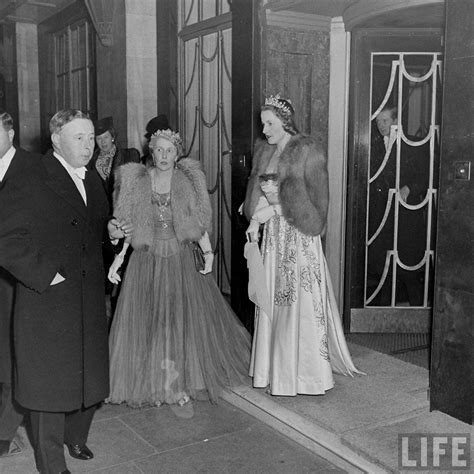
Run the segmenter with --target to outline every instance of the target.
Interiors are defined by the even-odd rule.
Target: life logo
[[[471,460],[471,437],[469,433],[461,433],[457,434],[449,433],[404,433],[398,435],[398,464],[401,471],[415,470],[422,471],[461,471],[470,472]]]

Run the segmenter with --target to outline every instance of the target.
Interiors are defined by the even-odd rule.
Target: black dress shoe
[[[6,440],[0,440],[0,457],[3,456],[7,455],[9,453],[10,445],[10,441]]]
[[[67,469],[63,471],[62,470],[60,474],[71,474],[71,471],[70,471]]]
[[[93,458],[94,456],[92,452],[90,450],[86,445],[76,445],[66,444],[67,447],[69,451],[70,456],[77,459],[82,460],[89,460]]]

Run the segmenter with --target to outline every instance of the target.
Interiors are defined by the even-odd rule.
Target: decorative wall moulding
[[[84,0],[93,24],[99,38],[103,46],[113,46],[113,27],[115,8],[116,5],[114,0]]]
[[[360,23],[364,23],[371,19],[380,15],[388,14],[392,14],[407,8],[413,8],[423,6],[443,5],[446,0],[362,0],[358,1],[355,1],[346,8],[343,13],[344,22],[346,26],[346,30],[349,31],[357,27]]]
[[[283,11],[273,12],[270,10],[266,10],[266,21],[268,26],[275,26],[285,28],[289,28],[309,31],[325,31],[329,32],[331,29],[331,17],[310,14],[306,14],[288,11]]]

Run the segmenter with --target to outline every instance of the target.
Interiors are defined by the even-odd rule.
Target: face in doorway
[[[379,131],[382,136],[390,136],[390,129],[393,124],[395,124],[395,120],[392,116],[392,112],[389,110],[382,110],[376,118],[376,124]]]
[[[177,160],[178,156],[177,149],[175,145],[170,141],[164,138],[160,137],[159,138],[150,142],[150,150],[152,151],[153,159],[156,168],[157,168],[161,171],[169,171],[173,169]]]
[[[112,151],[112,150],[114,146],[114,139],[111,133],[107,129],[107,131],[98,136],[96,136],[96,141],[99,148],[102,152],[106,153]]]
[[[94,148],[95,141],[93,124],[91,120],[83,118],[76,118],[64,125],[58,133],[52,133],[52,139],[54,150],[65,159],[72,168],[79,168],[87,165],[91,158]]]
[[[277,144],[281,141],[287,136],[287,132],[284,130],[282,121],[270,110],[265,110],[261,112],[261,119],[263,127],[263,132],[269,144]]]
[[[7,130],[2,126],[1,121],[0,124],[0,158],[2,158],[5,154],[11,147],[13,143],[14,131],[13,129]]]

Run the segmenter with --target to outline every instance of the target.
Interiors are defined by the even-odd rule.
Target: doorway
[[[403,29],[362,29],[353,31],[350,99],[347,242],[345,293],[345,319],[346,331],[354,333],[429,334],[431,319],[432,288],[434,269],[434,234],[436,215],[436,196],[439,160],[438,155],[441,94],[442,30],[432,29],[409,30]]]

